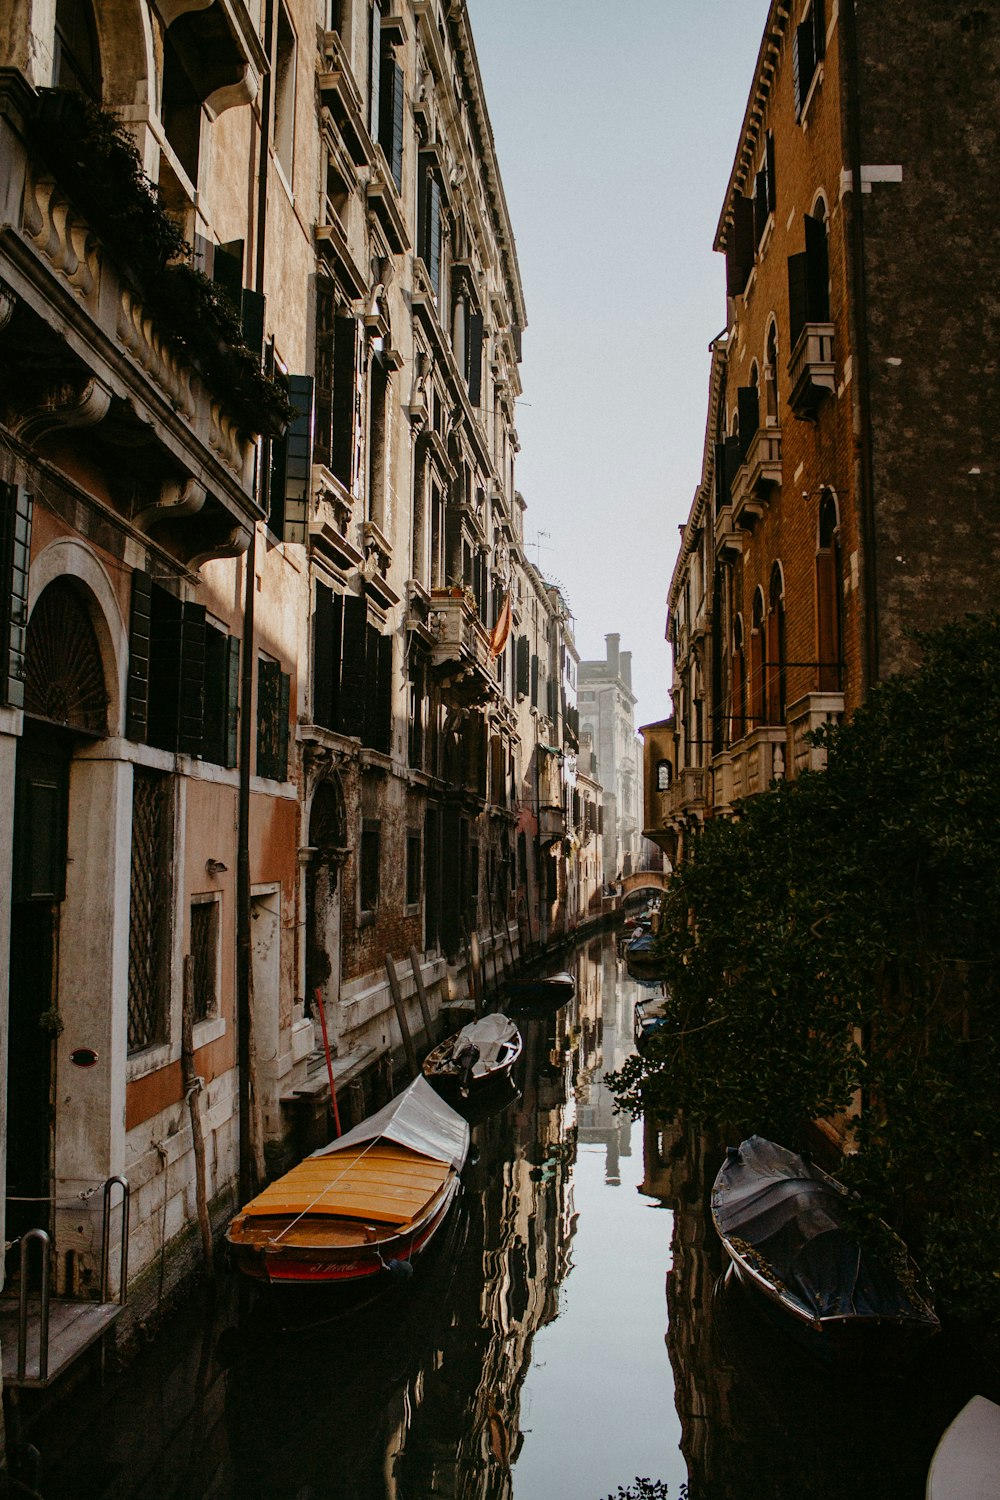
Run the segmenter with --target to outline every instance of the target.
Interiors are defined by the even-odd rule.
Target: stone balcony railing
[[[788,367],[790,380],[789,404],[797,416],[808,418],[813,417],[822,400],[836,389],[834,354],[834,324],[813,322],[804,325],[792,351]]]
[[[826,749],[811,744],[807,738],[808,733],[826,724],[838,724],[843,721],[844,707],[844,696],[842,692],[814,692],[805,695],[789,707],[787,715],[791,737],[792,773],[796,776],[807,770],[821,770],[826,767]]]
[[[768,500],[775,489],[780,487],[782,474],[782,445],[781,430],[776,426],[763,426],[754,434],[743,463],[734,478],[731,503],[733,523],[746,530],[751,530],[763,513]]]
[[[539,812],[539,836],[544,841],[551,841],[565,837],[566,833],[566,814],[563,805],[541,805]]]
[[[443,685],[450,687],[453,697],[457,691],[464,704],[489,701],[498,691],[489,645],[489,632],[480,620],[474,596],[467,589],[432,589],[428,625],[434,641],[430,656],[432,666],[438,670]]]
[[[669,819],[674,820],[703,815],[706,809],[707,774],[704,767],[683,767],[679,772],[669,792],[665,795],[666,814]]]
[[[766,791],[773,781],[784,779],[786,772],[787,735],[784,726],[759,726],[713,759],[714,787],[714,809],[726,813],[737,800]]]
[[[741,555],[743,546],[743,533],[735,524],[731,505],[718,507],[715,518],[714,529],[716,554],[724,560],[733,560]]]

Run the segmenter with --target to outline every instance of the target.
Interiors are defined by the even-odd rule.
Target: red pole
[[[332,1108],[335,1128],[335,1139],[341,1135],[341,1127],[335,1089],[325,1010],[321,989],[317,986],[315,994],[320,1017],[331,1097]]]

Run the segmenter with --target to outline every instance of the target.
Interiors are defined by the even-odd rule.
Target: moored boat
[[[625,948],[624,953],[627,968],[632,977],[657,979],[661,977],[663,972],[663,960],[658,951],[657,941],[651,934],[643,933],[631,940]]]
[[[634,1007],[634,1041],[637,1051],[643,1052],[651,1037],[667,1026],[668,1020],[666,1011],[667,1003],[667,996],[661,992],[647,999],[636,1001]]]
[[[275,1284],[318,1285],[350,1282],[396,1270],[422,1251],[443,1221],[459,1190],[459,1176],[469,1148],[469,1125],[421,1076],[385,1107],[303,1161],[247,1204],[233,1220],[226,1235],[236,1267],[249,1276]]]
[[[917,1270],[902,1241],[884,1225],[886,1251],[877,1253],[859,1243],[847,1219],[848,1190],[809,1160],[759,1136],[752,1136],[738,1148],[730,1148],[712,1189],[712,1219],[731,1261],[733,1274],[785,1328],[821,1358],[829,1362],[867,1358],[890,1361],[903,1357],[940,1327]]]
[[[935,1450],[929,1470],[926,1487],[926,1500],[994,1500],[1000,1493],[1000,1406],[980,1395],[975,1395],[960,1411],[945,1431]]]
[[[548,976],[527,977],[507,979],[507,990],[510,1003],[508,1008],[518,1010],[554,1010],[571,999],[575,992],[575,981],[570,973],[561,972]]]
[[[424,1060],[422,1070],[425,1077],[446,1098],[466,1098],[473,1093],[477,1095],[508,1078],[514,1065],[522,1053],[523,1042],[520,1031],[510,1017],[495,1012],[471,1022],[437,1045]]]

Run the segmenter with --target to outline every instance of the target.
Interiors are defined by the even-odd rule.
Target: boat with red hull
[[[334,1285],[361,1281],[405,1266],[425,1248],[444,1220],[459,1191],[461,1170],[468,1152],[469,1126],[422,1078],[418,1078],[382,1110],[303,1161],[247,1204],[231,1223],[226,1236],[236,1268],[257,1281],[290,1285]]]

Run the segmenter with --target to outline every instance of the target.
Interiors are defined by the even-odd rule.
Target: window
[[[425,732],[427,708],[427,672],[425,662],[414,654],[411,648],[408,684],[409,711],[408,734],[408,764],[415,769],[424,769],[425,747]]]
[[[288,184],[292,184],[295,119],[296,65],[296,43],[295,34],[284,6],[279,0],[276,13],[274,53],[274,105],[273,148]]]
[[[764,378],[766,425],[773,427],[780,425],[779,407],[777,341],[776,324],[772,318],[768,328],[766,344]]]
[[[213,896],[194,897],[190,909],[190,953],[192,961],[192,993],[191,998],[193,1021],[200,1022],[215,1016],[218,1012],[219,956],[219,920],[220,902]]]
[[[425,264],[435,296],[439,296],[441,288],[441,239],[442,193],[435,160],[424,156],[420,163],[418,194],[418,226],[417,249]]]
[[[136,1053],[166,1039],[168,1022],[171,860],[171,806],[169,777],[136,766],[133,781],[128,966],[128,1052]]]
[[[342,595],[317,581],[313,623],[313,676],[312,680],[313,722],[357,739],[383,754],[390,754],[392,730],[392,635],[382,635],[368,617],[367,600],[361,595]]]
[[[836,692],[842,690],[842,587],[839,521],[835,497],[828,488],[821,495],[818,526],[818,549],[816,559],[816,608],[817,620],[818,690]]]
[[[830,313],[829,276],[827,236],[825,221],[825,207],[820,199],[813,215],[804,215],[805,251],[788,257],[789,308],[789,340],[793,350],[806,324],[828,322]]]
[[[282,672],[278,662],[261,654],[258,663],[256,771],[258,776],[283,781],[287,779],[288,763],[290,689],[290,675]]]
[[[783,724],[785,717],[786,695],[785,640],[785,624],[783,578],[780,565],[776,562],[772,569],[770,581],[766,647],[766,705],[768,722],[772,724]]]
[[[825,9],[823,0],[811,0],[811,4],[802,22],[796,28],[794,39],[793,74],[796,119],[801,118],[817,71],[825,53]]]
[[[301,375],[289,375],[279,378],[294,413],[283,436],[270,439],[269,448],[270,462],[268,528],[274,536],[284,541],[304,544],[307,536],[309,489],[313,440],[313,377]]]
[[[185,67],[169,29],[164,33],[160,114],[166,139],[192,187],[197,188],[199,167],[202,110],[200,97]]]
[[[406,885],[405,900],[407,908],[415,909],[419,906],[421,882],[422,856],[422,841],[419,829],[411,828],[407,832],[406,857]]]
[[[672,778],[672,766],[669,760],[662,759],[657,763],[656,772],[656,786],[657,792],[663,793],[671,790]]]
[[[378,527],[385,526],[385,503],[387,459],[387,414],[389,391],[389,369],[382,355],[376,351],[371,358],[369,381],[369,420],[368,457],[369,463],[367,505],[368,518]]]
[[[356,471],[359,394],[358,366],[360,345],[357,319],[341,314],[337,307],[333,283],[321,279],[317,284],[316,328],[316,378],[315,459],[326,466],[349,492],[353,489]]]
[[[746,661],[744,645],[744,635],[742,618],[737,614],[733,627],[732,700],[732,711],[730,735],[732,741],[739,740],[747,731],[747,700]]]
[[[749,700],[750,723],[748,727],[756,727],[765,721],[764,637],[765,622],[763,591],[758,587],[754,594],[752,610],[752,624],[750,644]]]
[[[32,516],[32,496],[22,487],[0,482],[0,654],[0,701],[15,707],[23,707],[28,595],[28,573]]]
[[[204,706],[202,753],[204,760],[226,767],[235,767],[237,763],[237,742],[240,671],[240,641],[211,625],[206,623],[205,638]]]
[[[56,10],[53,67],[53,82],[56,87],[75,89],[88,95],[95,103],[100,104],[102,92],[99,46],[93,12],[89,0],[57,0]]]
[[[752,385],[737,388],[738,455],[741,461],[746,458],[760,425],[760,408],[758,387],[755,380]]]
[[[374,914],[378,906],[380,891],[380,821],[375,819],[365,819],[362,826],[359,866],[359,906],[362,914]]]
[[[768,131],[765,136],[764,148],[759,169],[756,174],[754,182],[753,215],[755,249],[759,249],[769,217],[776,207],[776,193],[774,147],[774,140],[772,132]]]
[[[397,192],[401,191],[404,132],[404,102],[403,71],[388,49],[383,48],[381,64],[376,130],[378,142],[384,152]]]

